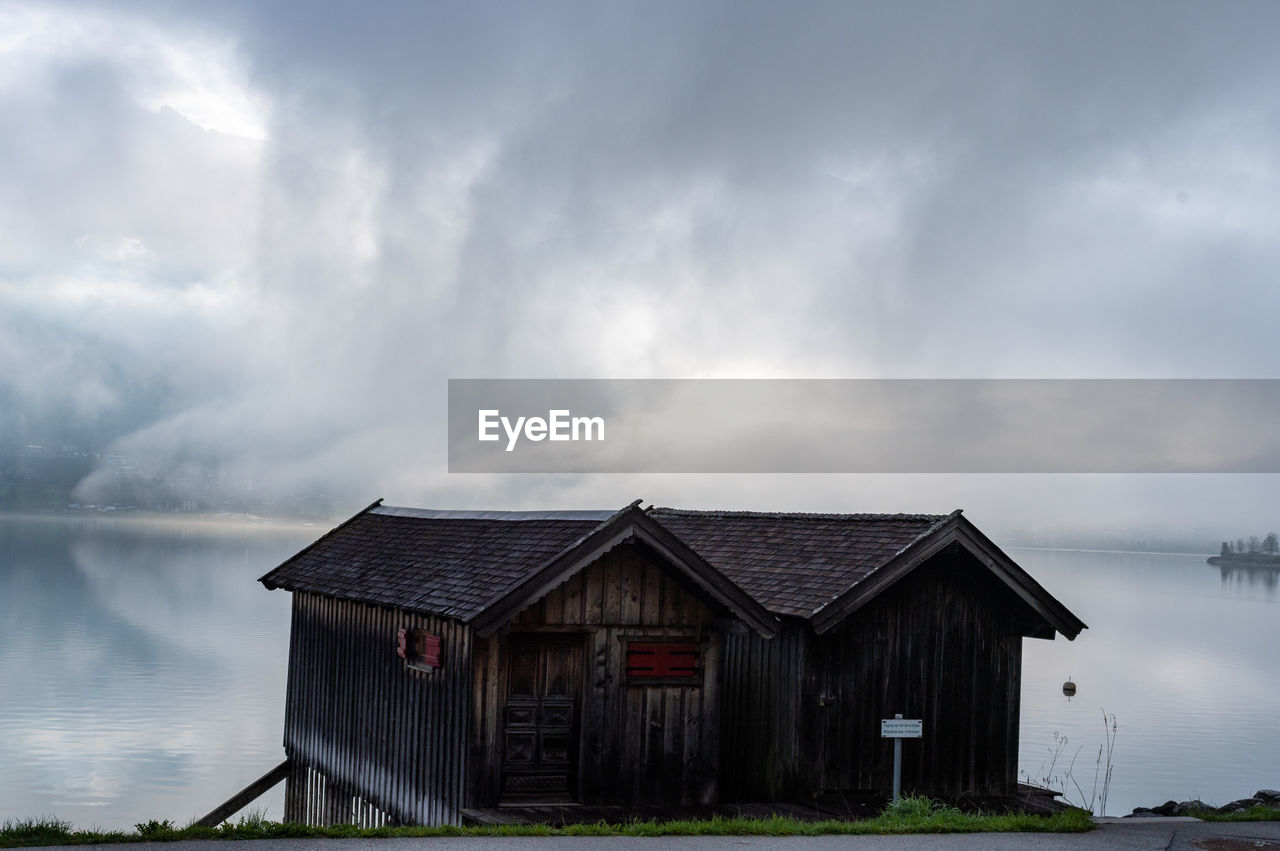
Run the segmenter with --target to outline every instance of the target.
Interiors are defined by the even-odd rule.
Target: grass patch
[[[1221,814],[1211,811],[1196,811],[1194,816],[1205,821],[1216,822],[1242,822],[1265,821],[1280,821],[1280,808],[1257,804],[1240,813],[1229,813]]]
[[[0,847],[22,847],[51,845],[141,841],[137,835],[118,832],[86,831],[73,830],[69,822],[50,817],[18,820],[6,820],[0,827]]]
[[[1090,813],[1075,808],[1050,816],[1015,814],[968,814],[925,798],[905,798],[872,819],[856,821],[829,821],[809,822],[778,816],[766,819],[717,817],[705,820],[635,821],[619,824],[601,822],[554,827],[546,825],[514,825],[463,827],[389,827],[364,829],[351,825],[324,827],[266,821],[256,814],[212,828],[192,826],[177,828],[168,820],[139,823],[133,833],[72,830],[70,823],[52,818],[5,822],[0,828],[0,848],[199,839],[235,840],[308,837],[355,838],[487,836],[623,836],[646,837],[717,835],[801,836],[828,835],[1003,832],[1083,832],[1095,828]]]

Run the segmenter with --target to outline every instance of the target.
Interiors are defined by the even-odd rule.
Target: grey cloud
[[[577,479],[460,482],[444,477],[444,379],[451,376],[1224,376],[1273,374],[1277,361],[1268,333],[1279,310],[1273,231],[1277,100],[1273,5],[1129,4],[811,4],[799,10],[770,3],[638,4],[251,4],[199,7],[144,3],[130,10],[164,28],[236,38],[245,78],[271,100],[269,136],[257,165],[246,165],[233,141],[129,101],[127,73],[108,59],[60,69],[43,95],[6,96],[5,113],[27,129],[2,144],[32,167],[3,173],[6,193],[30,207],[2,262],[9,280],[36,281],[67,268],[67,243],[86,232],[139,237],[157,259],[130,269],[147,289],[206,282],[232,299],[175,334],[182,313],[123,312],[114,332],[54,305],[42,314],[66,336],[105,340],[101,356],[132,378],[103,380],[123,399],[140,372],[174,388],[164,405],[138,405],[126,428],[99,432],[175,468],[197,455],[275,482],[321,482],[356,502],[387,482],[408,501],[571,497],[600,487]],[[44,370],[79,380],[50,337],[26,336],[10,322],[4,330]],[[133,352],[164,351],[163,366],[140,365]],[[25,411],[45,410],[25,388],[17,396]],[[109,276],[99,256],[87,275]]]

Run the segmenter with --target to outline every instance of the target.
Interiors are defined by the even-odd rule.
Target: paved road
[[[235,842],[219,841],[191,841],[179,843],[144,843],[95,846],[102,851],[305,851],[549,851],[553,849],[625,851],[655,851],[671,847],[699,851],[741,851],[745,849],[780,849],[784,851],[854,849],[896,851],[921,848],[930,851],[1016,851],[1116,849],[1131,851],[1280,851],[1280,822],[1210,823],[1179,819],[1130,819],[1104,822],[1099,829],[1087,834],[1035,834],[1023,833],[890,836],[752,837],[668,837],[664,838],[602,837],[483,837],[425,839],[302,839]],[[86,851],[85,846],[61,846],[69,850]]]

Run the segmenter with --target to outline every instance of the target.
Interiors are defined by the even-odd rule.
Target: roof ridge
[[[370,513],[378,515],[424,519],[459,520],[493,520],[514,522],[538,520],[572,520],[600,522],[611,517],[618,512],[611,510],[506,510],[436,509],[382,505],[371,509]]]
[[[672,516],[728,517],[790,519],[876,520],[907,520],[937,522],[944,521],[954,514],[897,513],[834,513],[812,512],[777,512],[742,510],[709,510],[683,509],[663,506],[648,508],[646,513]]]

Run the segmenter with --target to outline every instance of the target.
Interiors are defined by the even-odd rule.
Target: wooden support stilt
[[[214,827],[249,804],[289,775],[291,762],[287,759],[196,822],[196,826]]]

